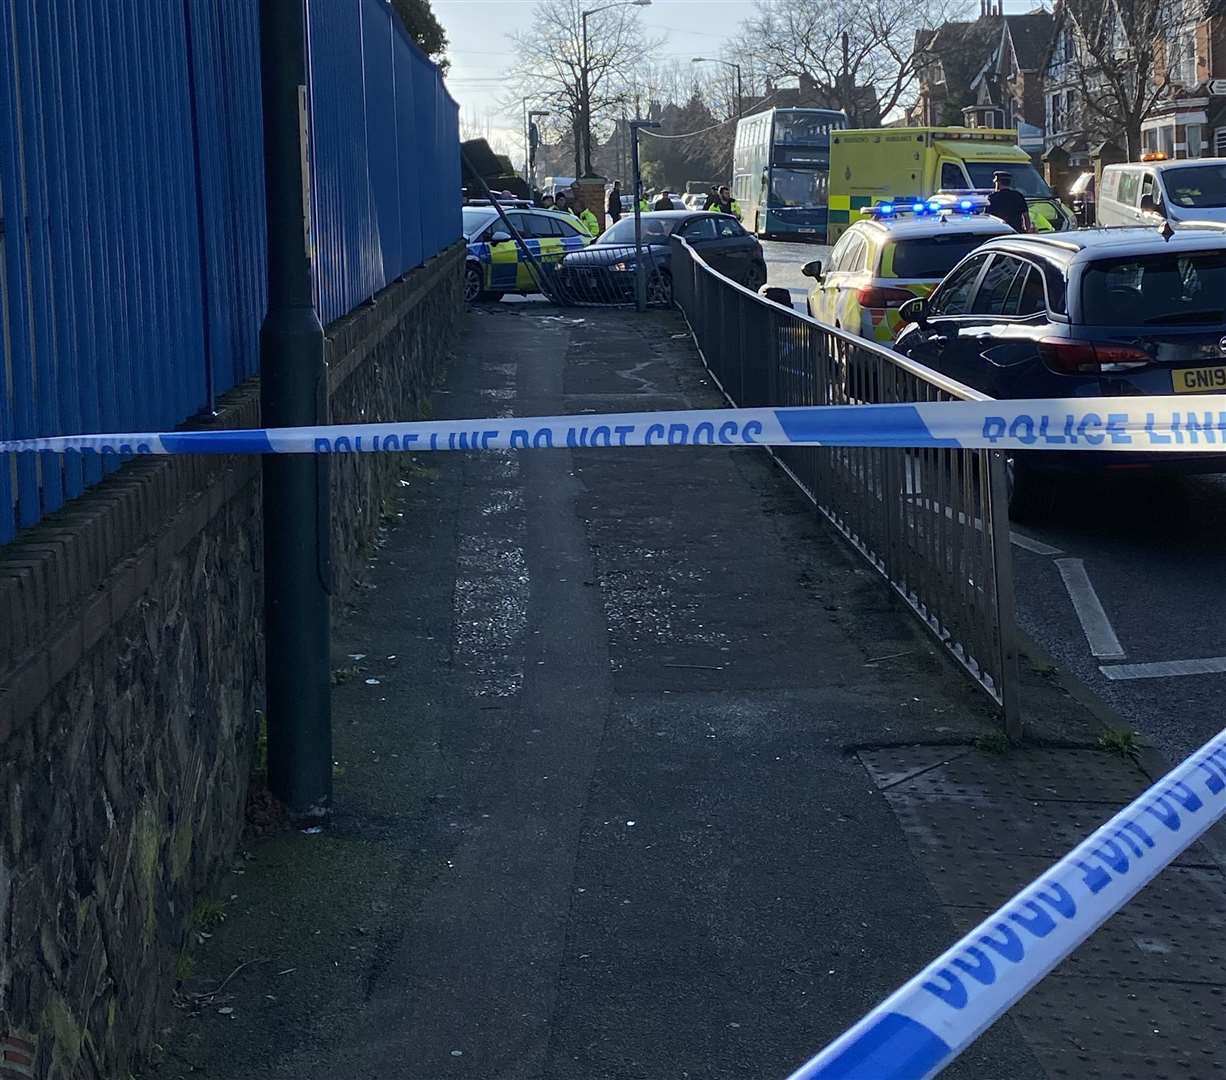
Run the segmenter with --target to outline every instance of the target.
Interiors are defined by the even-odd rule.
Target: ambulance
[[[1018,145],[1016,130],[954,127],[851,129],[831,133],[827,243],[834,244],[867,207],[898,197],[900,193],[926,200],[939,192],[992,190],[994,173],[1007,172],[1012,178],[1012,187],[1026,197],[1036,231],[1060,231],[1076,227],[1076,222],[1033,165],[1029,154]]]

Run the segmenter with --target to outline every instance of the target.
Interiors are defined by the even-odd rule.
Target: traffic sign
[[[1212,79],[1208,84],[1210,96],[1226,96],[1226,79]]]

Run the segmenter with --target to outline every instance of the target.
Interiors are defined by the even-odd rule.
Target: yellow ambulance
[[[995,172],[1007,172],[1012,178],[1012,187],[1026,197],[1036,231],[1062,231],[1076,224],[1070,212],[1063,206],[1034,166],[1028,153],[1017,145],[1016,130],[953,127],[853,129],[831,132],[827,243],[834,244],[867,206],[904,196],[926,199],[941,191],[991,191]]]

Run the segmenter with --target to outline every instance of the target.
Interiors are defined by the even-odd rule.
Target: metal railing
[[[925,625],[1002,708],[1007,732],[1013,739],[1021,735],[1015,619],[1004,456],[998,452],[940,448],[777,447],[771,453],[820,511],[895,589]],[[685,314],[707,368],[732,404],[744,407],[845,405],[991,399],[876,344],[833,328],[751,292],[710,268],[682,239],[672,239],[673,285],[677,304]]]

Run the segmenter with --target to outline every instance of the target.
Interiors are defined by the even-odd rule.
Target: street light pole
[[[646,309],[646,283],[643,259],[641,225],[642,184],[639,164],[638,141],[639,128],[657,128],[661,125],[657,122],[636,119],[629,122],[634,193],[635,273],[635,288],[636,310],[643,313]]]
[[[264,589],[268,772],[269,789],[295,816],[322,817],[330,811],[333,767],[332,751],[329,595],[331,591],[329,485],[328,455],[271,455],[262,458]],[[267,236],[268,309],[261,330],[261,422],[270,428],[327,424],[328,392],[323,330],[314,307],[309,173],[306,31],[303,0],[265,0],[259,5]]]
[[[581,11],[581,54],[579,118],[579,133],[582,146],[582,167],[585,177],[593,174],[591,156],[590,62],[588,40],[587,19],[591,15],[616,8],[632,6],[643,7],[651,5],[652,0],[619,0],[617,2]]]
[[[717,63],[734,69],[736,74],[736,97],[737,101],[736,112],[738,119],[742,116],[743,105],[742,84],[742,70],[740,64],[716,58],[694,57],[691,63]]]
[[[528,110],[528,137],[529,141],[528,176],[530,195],[535,191],[535,172],[536,140],[533,139],[533,135],[536,130],[533,118],[551,115],[551,110]]]

